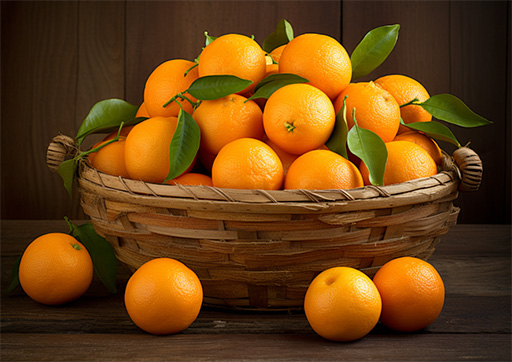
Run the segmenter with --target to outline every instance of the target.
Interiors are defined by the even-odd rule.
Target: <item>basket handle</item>
[[[468,147],[461,147],[454,151],[453,158],[461,174],[461,181],[459,185],[459,191],[465,192],[470,191],[477,191],[479,188],[482,180],[483,170],[483,164],[477,153]]]
[[[47,152],[47,165],[51,171],[56,172],[61,163],[70,158],[76,156],[78,149],[73,138],[65,135],[58,135],[53,138],[48,147]]]

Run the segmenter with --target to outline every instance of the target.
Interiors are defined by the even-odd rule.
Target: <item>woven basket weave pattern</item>
[[[476,191],[480,185],[483,169],[481,160],[474,151],[464,147],[456,150],[451,158],[446,154],[440,172],[434,176],[383,187],[368,186],[349,190],[281,190],[277,191],[220,189],[215,187],[154,184],[107,175],[92,168],[84,160],[80,161],[78,182],[83,210],[90,217],[96,231],[111,243],[119,260],[134,270],[152,258],[169,257],[182,261],[198,275],[204,288],[204,304],[233,309],[272,310],[302,309],[306,290],[313,278],[325,269],[336,266],[356,267],[371,276],[386,262],[396,257],[413,256],[426,259],[433,253],[440,238],[456,223],[459,210],[453,203],[460,191]],[[48,147],[47,162],[50,169],[56,170],[61,162],[78,152],[72,138],[59,134]]]
[[[96,230],[113,245],[119,259],[133,270],[155,257],[169,257],[178,259],[194,270],[202,281],[206,304],[234,308],[288,309],[301,308],[305,292],[310,282],[319,272],[334,266],[351,266],[372,275],[387,261],[399,256],[409,255],[426,259],[432,254],[439,239],[456,221],[459,209],[452,205],[458,194],[458,180],[454,171],[445,171],[429,178],[381,188],[371,187],[356,190],[302,191],[221,190],[207,187],[157,185],[105,175],[82,163],[79,181],[84,212],[90,217]]]

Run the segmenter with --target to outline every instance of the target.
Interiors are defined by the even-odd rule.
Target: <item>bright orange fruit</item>
[[[436,269],[429,263],[418,258],[410,257],[401,257],[387,262],[374,276],[373,280],[379,291],[382,299],[382,313],[380,319],[383,324],[396,331],[407,332],[417,331],[426,327],[437,319],[444,305],[445,293],[444,283]]]
[[[310,33],[306,33],[298,36],[293,39],[287,44],[282,53],[279,62],[279,73],[292,73],[308,79],[309,83],[323,91],[330,99],[335,99],[350,82],[352,75],[352,67],[349,55],[341,44],[335,39],[327,35]]]
[[[324,338],[334,341],[352,341],[362,338],[372,330],[378,322],[382,306],[382,301],[376,286],[368,276],[357,269],[346,267],[336,267],[325,270],[321,273],[311,282],[305,295],[304,304],[305,313],[308,321],[315,332]]]
[[[357,167],[351,162],[338,154],[329,150],[312,150],[300,156],[291,164],[286,175],[285,182],[285,189],[308,189],[312,190],[331,189],[350,189],[364,186],[363,179]]]
[[[151,334],[160,335],[179,333],[189,327],[196,319],[201,309],[203,298],[203,290],[199,279],[195,273],[181,262],[168,258],[157,258],[143,264],[130,278],[126,286],[124,299],[126,309],[131,319],[138,327]]]
[[[283,87],[274,92],[267,100],[263,114],[263,122],[265,131],[268,138],[281,149],[291,154],[301,154],[316,149],[325,144],[332,132],[335,122],[335,113],[333,104],[327,95],[318,89],[308,84],[291,84]]]
[[[276,190],[281,188],[283,181],[283,167],[279,158],[270,146],[259,140],[248,138],[242,138],[229,143],[220,150],[213,163],[212,172],[212,178],[214,187],[241,189],[255,189]]]
[[[64,233],[48,233],[37,238],[29,244],[22,256],[19,267],[19,280],[22,287],[29,297],[40,303],[50,305],[59,305],[75,300],[84,294],[90,286],[93,276],[93,266],[91,258],[86,248],[72,236]]]

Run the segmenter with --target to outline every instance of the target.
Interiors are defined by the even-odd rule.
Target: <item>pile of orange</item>
[[[237,34],[227,34],[209,41],[195,61],[180,59],[167,60],[156,67],[147,78],[143,92],[145,96],[135,117],[144,117],[141,122],[105,137],[88,156],[89,165],[104,173],[146,182],[242,189],[278,190],[283,189],[351,189],[370,184],[370,172],[364,162],[351,153],[346,158],[327,147],[341,113],[349,129],[356,126],[372,131],[385,143],[387,154],[384,176],[385,186],[436,174],[443,159],[440,148],[428,135],[411,130],[400,123],[431,122],[431,114],[410,101],[425,101],[430,95],[420,83],[405,75],[389,75],[367,82],[352,82],[352,60],[337,39],[326,35],[307,33],[298,36],[268,53],[252,38]],[[357,269],[341,267],[326,270],[312,281],[305,296],[304,309],[311,327],[321,336],[334,341],[352,341],[367,335],[379,321],[396,331],[415,331],[426,327],[437,318],[444,304],[444,287],[440,276],[430,264],[415,258],[399,258],[389,262],[378,271],[373,280]],[[142,330],[155,334],[177,333],[187,328],[197,317],[203,301],[203,290],[196,274],[179,261],[159,257],[141,266],[128,281],[125,292],[125,306],[130,317]],[[19,270],[20,283],[30,297],[44,304],[62,304],[76,299],[86,291],[92,279],[92,261],[86,249],[73,237],[62,234],[49,234],[34,241],[23,254]],[[185,172],[168,181],[172,157],[170,146],[185,111],[200,130],[199,148]],[[215,99],[198,100],[186,92],[198,78],[228,74],[253,82],[239,92]],[[304,78],[307,82],[292,82],[277,88],[266,98],[252,98],[262,80],[276,74],[289,74]]]
[[[359,270],[348,267],[336,267],[328,269],[319,274],[310,284],[304,300],[304,308],[307,319],[315,332],[326,339],[342,342],[352,341],[362,338],[372,331],[379,321],[388,328],[400,332],[414,332],[425,328],[435,321],[440,314],[444,304],[445,294],[444,284],[438,272],[429,262],[413,257],[400,257],[387,262],[375,275],[373,280]]]
[[[388,153],[384,179],[386,185],[434,175],[442,161],[442,154],[437,144],[427,135],[407,128],[400,124],[401,119],[406,123],[431,121],[431,115],[418,105],[400,106],[413,100],[425,101],[430,96],[423,86],[412,78],[402,75],[389,75],[372,81],[351,83],[352,67],[350,58],[343,46],[335,39],[326,35],[307,33],[298,36],[267,54],[253,38],[237,34],[226,34],[211,41],[201,52],[196,62],[180,59],[168,60],[157,66],[148,77],[144,89],[144,98],[136,117],[148,118],[124,132],[119,141],[110,144],[89,156],[91,165],[104,173],[154,183],[164,183],[170,168],[169,147],[175,131],[180,109],[192,115],[200,130],[200,145],[196,158],[181,177],[166,182],[172,184],[202,185],[238,189],[347,189],[361,187],[370,183],[366,166],[361,160],[352,154],[346,158],[328,149],[326,144],[334,129],[337,115],[345,102],[346,118],[349,129],[354,126],[353,114],[359,126],[375,133],[385,142]],[[169,100],[181,92],[185,92],[196,79],[214,75],[233,75],[253,82],[240,92],[217,99],[199,101],[188,94],[166,105]],[[267,98],[248,99],[254,94],[256,86],[267,76],[280,73],[293,74],[304,78],[309,82],[284,85]]]
[[[412,332],[425,328],[437,319],[443,307],[445,294],[443,281],[434,267],[426,261],[411,257],[401,257],[388,262],[377,272],[372,281],[367,275],[356,269],[348,267],[336,267],[323,271],[310,283],[304,299],[304,309],[306,317],[314,331],[324,338],[335,341],[353,341],[365,336],[380,322],[391,329],[402,332]],[[124,300],[127,313],[136,326],[149,333],[159,335],[178,333],[188,328],[197,318],[203,304],[203,288],[197,275],[184,264],[174,259],[162,257],[154,259],[142,265],[129,279],[125,289]],[[50,305],[58,305],[71,302],[82,296],[88,289],[93,279],[93,264],[88,250],[71,235],[60,233],[48,233],[37,238],[27,247],[21,258],[19,268],[19,282],[28,296],[39,303]]]

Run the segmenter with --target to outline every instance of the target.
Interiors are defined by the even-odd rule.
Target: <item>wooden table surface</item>
[[[183,333],[167,336],[153,336],[142,331],[132,323],[123,305],[123,292],[130,273],[121,266],[118,275],[118,294],[110,294],[96,278],[88,292],[80,299],[67,305],[55,307],[44,306],[33,301],[19,288],[9,296],[1,295],[1,361],[23,360],[28,361],[147,361],[276,360],[280,361],[377,360],[450,360],[511,361],[511,229],[509,225],[456,225],[443,237],[430,261],[437,269],[445,282],[446,298],[442,313],[436,321],[423,331],[407,334],[395,333],[378,324],[372,332],[361,340],[349,343],[337,343],[324,340],[312,331],[303,313],[262,313],[234,312],[203,308],[197,320]],[[5,221],[1,222],[1,287],[3,293],[9,284],[12,266],[16,258],[30,241],[43,233],[68,230],[65,221]]]

